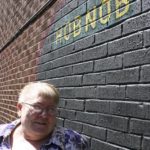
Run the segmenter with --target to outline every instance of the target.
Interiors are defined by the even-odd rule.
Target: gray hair
[[[31,82],[29,83],[25,86],[24,87],[21,91],[19,95],[19,97],[18,102],[21,103],[31,99],[35,97],[36,96],[40,96],[48,98],[53,98],[56,104],[58,104],[59,100],[59,93],[57,89],[51,84],[49,84],[45,82]]]

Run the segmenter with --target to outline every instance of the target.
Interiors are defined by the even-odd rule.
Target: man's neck
[[[28,135],[23,132],[21,125],[20,125],[16,127],[12,133],[11,138],[11,144],[12,146],[15,142],[16,141],[20,142],[19,141],[27,144],[31,144],[34,148],[35,146],[35,149],[39,149],[41,145],[45,142],[47,138],[43,138],[41,139],[37,137]],[[15,140],[15,141],[13,140],[14,138]]]

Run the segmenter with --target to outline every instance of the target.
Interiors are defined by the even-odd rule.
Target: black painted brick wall
[[[131,5],[134,5],[135,14],[102,30],[102,31],[92,33],[87,36],[55,49],[51,49],[51,45],[43,46],[41,60],[39,64],[38,75],[38,80],[45,80],[53,84],[59,88],[61,98],[59,106],[58,124],[75,130],[87,136],[92,150],[150,150],[150,70],[150,0],[139,0],[131,2]],[[72,12],[81,6],[88,7],[93,4],[91,0],[86,1],[68,0],[66,2],[70,7],[65,6],[61,10],[61,16],[58,20],[62,17]]]

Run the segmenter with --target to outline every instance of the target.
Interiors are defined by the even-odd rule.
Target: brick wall
[[[52,83],[59,88],[61,96],[59,107],[58,124],[70,128],[74,129],[87,136],[92,150],[146,150],[150,150],[150,70],[150,53],[149,49],[150,43],[150,2],[147,0],[92,0],[62,0],[56,2],[44,10],[31,22],[28,25],[0,54],[0,121],[7,122],[16,118],[15,107],[17,100],[17,94],[22,86],[29,81],[42,80]]]
[[[1,34],[0,41],[0,48],[1,48],[16,34],[18,30],[20,30],[23,25],[33,16],[34,16],[39,9],[48,1],[46,0],[31,0],[33,1],[27,0],[19,0],[21,1],[13,0],[9,0],[5,1],[0,1],[0,18],[1,26],[0,30]]]
[[[52,14],[52,10],[54,13],[56,9],[56,6],[58,6],[58,2],[56,2],[49,10],[44,13],[40,13],[44,15],[38,15],[38,19],[31,20],[25,27],[22,24],[21,31],[17,31],[17,35],[15,34],[15,38],[10,36],[10,38],[14,38],[15,39],[8,43],[0,50],[0,118],[1,122],[9,122],[17,117],[16,110],[16,105],[18,97],[18,92],[19,94],[20,90],[26,83],[37,80],[37,66],[39,62],[41,42],[43,39],[45,32],[45,31],[49,25],[49,23],[46,19]],[[5,36],[5,31],[3,34],[3,32],[0,34]],[[12,25],[11,23],[10,26]],[[17,28],[17,23],[16,26]]]

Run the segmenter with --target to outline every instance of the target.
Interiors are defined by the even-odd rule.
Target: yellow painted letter
[[[110,0],[103,0],[102,6],[100,6],[99,17],[100,15],[100,20],[101,24],[105,24],[109,21],[110,17],[111,13],[110,15],[111,11],[111,5]],[[108,14],[104,17],[103,16],[103,12],[102,14],[103,10],[103,6],[106,5],[107,7]]]
[[[71,28],[71,23],[68,22],[64,28],[64,38],[65,40],[69,40],[70,36]],[[68,34],[67,32],[68,30]],[[67,30],[67,28],[68,28],[68,29]]]
[[[129,0],[116,0],[116,17],[117,19],[121,17],[127,13],[129,9]],[[120,11],[119,9],[122,5],[126,5],[125,6],[123,9],[122,7],[123,11]]]
[[[74,22],[73,23],[74,37],[78,37],[76,36],[80,35],[81,31],[81,16],[77,16],[79,17],[76,17]]]
[[[56,43],[57,45],[59,41],[61,44],[62,36],[62,28],[60,29],[56,32]]]
[[[93,29],[96,27],[96,7],[94,7],[94,8],[90,13],[89,11],[86,15],[86,22],[85,31],[88,32],[89,26],[90,24]],[[91,15],[92,13],[92,17]]]

